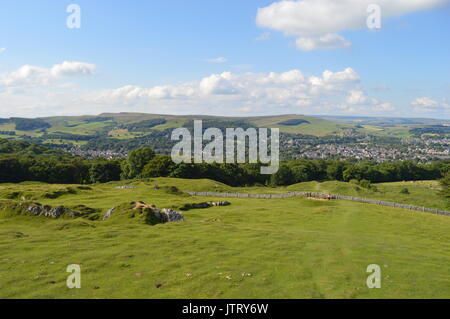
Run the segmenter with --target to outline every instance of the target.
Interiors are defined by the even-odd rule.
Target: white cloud
[[[348,93],[350,93],[346,100],[347,104],[353,105],[358,104],[363,104],[367,102],[368,100],[368,98],[364,91],[358,90],[352,90]]]
[[[8,49],[4,48],[0,48],[0,54],[6,51]]]
[[[343,31],[365,29],[368,16],[367,9],[370,4],[378,4],[381,8],[382,17],[386,18],[404,15],[412,12],[430,9],[449,1],[447,0],[304,0],[300,1],[277,1],[266,7],[258,9],[256,21],[258,26],[272,29],[283,32],[285,35],[294,36],[298,38],[296,42],[297,46],[300,50],[326,49],[335,48],[348,47],[351,43],[336,33]]]
[[[419,97],[421,98],[417,98],[411,102],[411,105],[416,106],[412,109],[416,112],[425,113],[432,112],[445,111],[449,109],[450,109],[450,105],[446,99],[441,100],[443,101],[438,101],[434,99],[427,97]]]
[[[0,74],[0,86],[35,85],[44,85],[49,83],[49,81],[58,79],[63,77],[92,75],[95,72],[96,65],[82,62],[68,62],[66,61],[61,64],[57,64],[50,68],[46,68],[29,65],[24,65],[15,71],[8,73]]]
[[[197,81],[171,86],[145,88],[136,86],[126,86],[118,89],[106,90],[92,98],[99,104],[129,106],[147,108],[146,112],[151,112],[152,105],[158,108],[165,107],[168,112],[180,114],[189,113],[236,115],[245,112],[258,112],[263,114],[297,112],[307,113],[363,111],[373,111],[379,109],[386,111],[394,108],[389,108],[377,100],[369,97],[362,89],[359,75],[351,67],[337,72],[326,70],[319,76],[308,76],[299,70],[295,69],[284,72],[252,73],[235,74],[230,72],[209,75]]]
[[[324,71],[323,74],[323,78],[325,82],[330,83],[339,83],[352,82],[356,82],[360,80],[359,75],[351,68],[347,68],[344,70],[339,72],[335,72],[335,73],[328,70]]]
[[[376,105],[374,108],[375,111],[386,112],[390,112],[395,110],[395,108],[390,104],[392,103],[383,103]]]
[[[122,112],[131,111],[152,113],[236,115],[245,114],[278,114],[285,113],[330,114],[353,112],[360,114],[393,111],[389,103],[379,101],[367,95],[361,83],[359,74],[351,68],[336,71],[326,70],[317,75],[309,75],[297,69],[280,72],[257,73],[253,72],[239,73],[225,72],[209,75],[193,81],[184,83],[143,87],[135,85],[127,85],[117,88],[99,90],[79,89],[74,83],[70,85],[63,81],[56,81],[72,76],[80,76],[93,74],[95,65],[78,62],[67,62],[48,68],[26,65],[13,72],[0,75],[0,99],[5,107],[0,107],[0,117],[9,116],[37,116],[87,114],[97,114],[103,112]]]
[[[305,51],[309,51],[321,49],[335,49],[349,47],[351,46],[351,42],[350,42],[340,35],[335,33],[330,33],[323,36],[317,37],[301,37],[296,40],[296,45],[298,49]]]
[[[203,78],[200,82],[199,87],[201,93],[208,95],[213,94],[218,95],[238,94],[238,89],[233,83],[233,79],[234,77],[232,73],[228,72],[225,72],[221,74],[214,74],[208,77]]]
[[[224,57],[216,57],[218,58],[205,59],[206,62],[211,63],[217,63],[215,64],[226,63],[227,61],[228,60]]]
[[[413,101],[410,103],[413,105],[425,107],[433,107],[438,105],[439,103],[436,101],[430,98],[426,97],[420,97],[422,98],[417,98]]]
[[[61,64],[54,65],[51,69],[51,73],[53,77],[57,78],[67,76],[80,76],[93,75],[96,67],[94,64],[92,64],[81,62],[68,62],[66,61]]]

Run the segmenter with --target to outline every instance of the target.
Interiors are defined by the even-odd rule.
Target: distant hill
[[[124,112],[126,113],[105,113],[97,115],[73,116],[61,116],[32,119],[13,118],[7,119],[0,119],[0,138],[7,139],[23,139],[50,145],[84,145],[88,143],[95,145],[127,144],[127,148],[132,144],[142,145],[147,137],[152,142],[167,138],[169,130],[179,127],[191,128],[195,119],[204,120],[204,127],[241,127],[245,128],[252,127],[279,128],[282,133],[308,135],[317,137],[336,136],[347,136],[357,134],[363,134],[386,137],[413,137],[422,134],[434,134],[445,130],[430,129],[430,125],[442,125],[450,123],[450,121],[426,119],[400,119],[359,117],[319,116],[308,116],[295,114],[266,116],[244,117],[230,117],[199,115],[170,115]],[[167,146],[161,144],[162,149]],[[132,141],[136,139],[136,144]]]

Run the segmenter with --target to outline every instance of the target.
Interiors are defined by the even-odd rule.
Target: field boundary
[[[260,194],[238,193],[230,193],[208,192],[185,192],[192,196],[220,197],[235,198],[246,198],[269,199],[280,199],[300,196],[304,196],[314,198],[319,198],[329,200],[337,199],[377,205],[398,208],[437,214],[440,215],[450,216],[450,212],[442,210],[397,203],[378,200],[374,200],[349,196],[309,192],[293,192],[281,194]]]

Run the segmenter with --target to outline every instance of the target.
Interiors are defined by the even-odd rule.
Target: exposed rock
[[[54,208],[50,206],[46,205],[45,206],[38,204],[32,204],[34,205],[29,205],[26,209],[29,213],[35,216],[41,216],[53,218],[55,219],[60,217],[63,215],[70,217],[79,217],[83,215],[81,212],[78,212],[70,209],[63,206],[59,206]]]
[[[182,213],[172,209],[162,208],[164,209],[158,209],[155,205],[151,204],[147,204],[142,201],[132,201],[134,202],[124,203],[112,208],[106,212],[107,213],[103,216],[103,220],[106,220],[126,217],[139,220],[146,224],[151,225],[155,225],[163,223],[184,221],[184,217]]]
[[[186,204],[179,208],[181,209],[179,210],[201,209],[208,208],[218,206],[226,206],[231,205],[231,203],[226,201],[223,201],[219,202],[206,202],[198,203]]]
[[[141,201],[136,202],[131,202],[130,204],[133,210],[137,210],[141,216],[144,216],[146,223],[153,225],[160,224],[158,223],[177,222],[185,220],[183,214],[172,209],[164,208],[159,210],[155,205],[151,204],[147,204]]]
[[[231,205],[231,203],[226,201],[222,201],[220,202],[208,202],[213,206],[227,206]]]
[[[106,213],[103,218],[103,220],[109,219],[112,215],[113,213],[116,209],[116,207],[112,207],[114,208],[109,209]]]
[[[35,216],[39,216],[51,218],[56,219],[62,217],[68,217],[72,218],[81,217],[85,217],[92,218],[98,210],[93,209],[82,205],[72,208],[68,208],[63,206],[54,207],[47,205],[43,205],[39,203],[29,202],[21,202],[12,201],[0,203],[0,209],[10,211],[20,215],[25,214]]]
[[[162,223],[171,222],[177,222],[182,221],[184,220],[184,216],[180,213],[172,209],[163,208],[159,213],[160,213],[160,219]]]
[[[129,185],[126,185],[122,186],[117,186],[116,189],[136,189],[136,186]]]

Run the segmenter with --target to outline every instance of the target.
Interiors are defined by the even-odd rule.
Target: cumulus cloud
[[[321,49],[335,49],[349,47],[351,46],[351,42],[346,39],[340,35],[335,33],[330,33],[323,36],[317,37],[301,37],[296,40],[296,45],[298,49],[305,51],[309,51]]]
[[[353,112],[364,114],[377,111],[384,112],[393,110],[389,103],[372,98],[365,92],[358,73],[352,67],[341,70],[326,70],[319,74],[307,74],[297,69],[280,72],[257,73],[253,72],[240,73],[226,72],[211,74],[189,82],[144,87],[136,85],[126,85],[121,87],[98,90],[80,89],[74,84],[68,87],[64,81],[55,81],[75,76],[84,76],[94,74],[95,65],[81,62],[65,62],[48,68],[25,65],[13,72],[0,74],[0,99],[7,108],[0,108],[0,117],[9,116],[39,116],[54,115],[97,114],[103,112],[121,112],[130,111],[154,113],[235,115],[246,114],[278,114],[285,113],[330,114]]]
[[[352,90],[348,93],[350,93],[346,100],[347,104],[353,105],[358,104],[363,104],[367,102],[368,100],[368,98],[364,92],[360,90]]]
[[[412,105],[427,107],[433,107],[438,105],[438,102],[428,97],[423,97],[419,98],[416,98],[413,102],[412,100]]]
[[[321,75],[306,75],[302,71],[295,69],[284,72],[252,73],[235,74],[230,72],[209,75],[197,81],[171,86],[159,86],[147,88],[135,86],[127,86],[115,89],[103,91],[94,98],[96,102],[101,104],[144,105],[148,106],[153,105],[164,106],[179,113],[191,113],[193,106],[209,113],[234,115],[244,112],[279,113],[288,112],[297,112],[318,113],[326,111],[337,111],[348,112],[352,110],[367,110],[371,111],[379,109],[388,110],[388,107],[377,100],[369,97],[362,89],[359,75],[351,67],[340,71],[325,70]]]
[[[70,62],[66,61],[61,64],[57,64],[49,68],[45,68],[31,65],[24,65],[13,72],[0,74],[0,85],[7,86],[24,85],[43,85],[48,84],[51,80],[55,80],[63,77],[80,76],[85,76],[94,74],[96,65],[82,62]]]
[[[350,42],[337,33],[339,32],[366,28],[366,24],[368,16],[367,9],[370,4],[378,4],[381,8],[382,17],[386,18],[404,15],[413,12],[433,8],[449,1],[447,0],[303,0],[301,1],[277,1],[266,7],[258,9],[256,21],[258,26],[268,28],[282,32],[286,35],[297,37],[296,46],[301,50],[330,49],[348,47]]]
[[[413,111],[418,112],[427,112],[425,113],[431,112],[435,112],[445,110],[450,108],[450,105],[446,99],[441,100],[443,101],[438,101],[434,99],[427,97],[421,97],[414,99],[411,103],[414,107]]]

